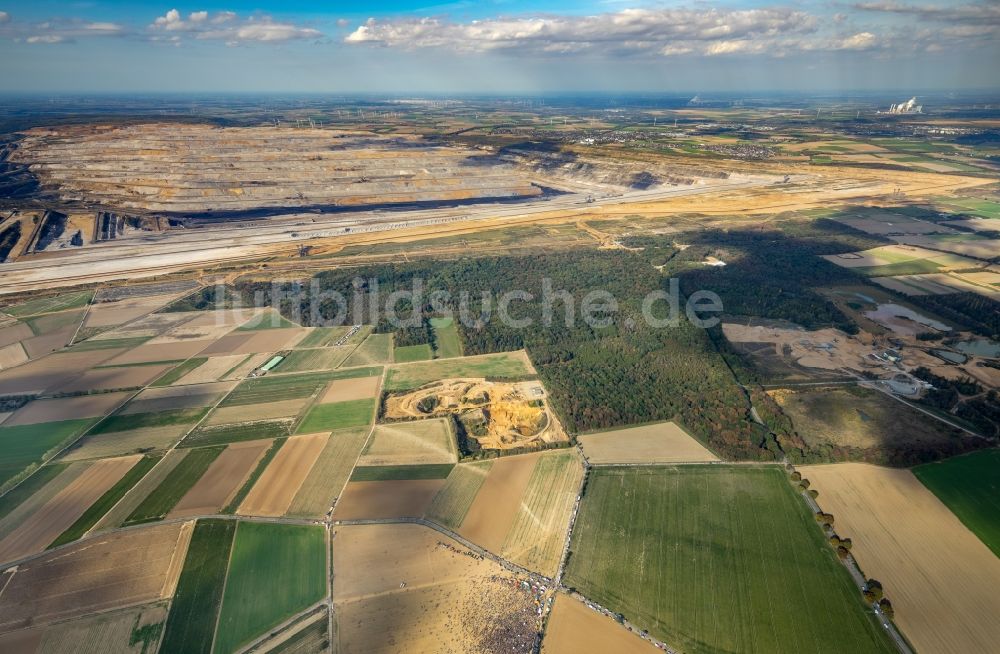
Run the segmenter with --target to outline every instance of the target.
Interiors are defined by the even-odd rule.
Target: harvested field
[[[1000,449],[992,448],[916,467],[913,471],[917,478],[951,509],[954,514],[1000,558]]]
[[[319,400],[322,404],[363,399],[368,398],[374,398],[378,393],[380,377],[374,376],[349,379],[335,380],[330,382]]]
[[[346,484],[369,434],[369,430],[365,428],[336,431],[331,434],[322,450],[288,508],[286,515],[294,517],[319,518],[327,515],[335,499],[340,495]]]
[[[271,444],[271,441],[251,441],[228,445],[222,453],[216,457],[197,481],[167,514],[168,518],[215,514],[225,507],[253,470],[257,462]]]
[[[719,461],[718,458],[700,443],[673,422],[666,422],[605,432],[581,435],[578,439],[590,464],[615,464],[701,462]]]
[[[28,325],[22,322],[19,322],[0,328],[0,347],[4,347],[17,344],[19,341],[31,338],[34,334]]]
[[[49,545],[50,549],[81,538],[139,482],[161,459],[163,455],[148,455],[143,457],[113,486],[88,508],[74,523]]]
[[[282,374],[287,373],[334,369],[341,365],[351,352],[354,347],[329,347],[325,348],[305,349],[297,349],[288,354],[278,367],[277,371]]]
[[[293,348],[308,332],[307,328],[295,327],[293,328],[279,328],[256,331],[241,332],[232,334],[232,336],[248,336],[248,338],[241,340],[234,339],[229,350],[219,354],[250,354],[280,351]]]
[[[161,519],[165,517],[201,478],[223,451],[222,447],[194,449],[180,461],[160,484],[148,494],[126,520],[125,525],[142,523]]]
[[[816,523],[803,498],[796,493],[782,468],[774,466],[687,465],[667,467],[597,468],[591,471],[574,530],[565,583],[679,650],[694,654],[721,652],[880,652],[886,654],[896,651]]]
[[[288,400],[250,405],[226,406],[215,409],[203,424],[207,426],[230,424],[240,422],[252,422],[268,420],[286,419],[290,420],[298,415],[310,401],[308,397]]]
[[[520,506],[502,546],[500,552],[503,557],[527,569],[539,572],[550,577],[555,577],[562,555],[575,502],[580,493],[584,472],[581,458],[576,450],[541,453],[528,486],[521,500]]]
[[[918,651],[945,653],[990,652],[1000,640],[1000,623],[995,618],[1000,612],[1000,559],[909,471],[889,469],[862,464],[803,466],[801,472],[819,492],[818,501],[824,510],[835,515],[838,534],[853,540],[852,553],[867,576],[880,581],[895,610],[895,622]]]
[[[0,370],[15,367],[29,361],[29,357],[20,343],[15,343],[10,345],[0,348]]]
[[[963,237],[956,239],[921,235],[892,237],[897,241],[909,245],[949,252],[966,257],[989,260],[995,257],[1000,250],[1000,239],[990,239],[970,237]]]
[[[420,464],[456,463],[458,459],[455,440],[450,421],[442,418],[377,425],[357,465],[366,466],[413,465]]]
[[[193,523],[178,523],[118,532],[92,538],[47,554],[19,566],[0,597],[0,632],[4,633],[32,625],[39,625],[115,608],[155,601],[172,595],[181,569],[192,530]]]
[[[74,397],[34,400],[18,410],[4,422],[4,427],[100,417],[110,413],[127,399],[131,394],[126,392],[118,392]]]
[[[166,604],[161,602],[136,609],[132,608],[80,618],[37,630],[40,636],[39,651],[45,654],[144,654],[155,651],[167,612]]]
[[[64,393],[87,392],[122,389],[138,388],[143,387],[160,376],[173,366],[167,364],[152,364],[150,365],[100,368],[87,371],[82,375],[56,388],[57,392]]]
[[[110,365],[125,365],[169,361],[181,361],[197,355],[209,345],[211,341],[203,340],[201,341],[190,341],[162,343],[150,341],[131,349],[126,353],[119,356],[109,362]]]
[[[94,419],[82,419],[17,426],[8,426],[0,427],[0,489],[40,464],[44,459],[53,455],[71,442],[89,426],[94,423]]]
[[[346,326],[323,328],[325,327],[310,328],[307,335],[298,344],[297,348],[324,348],[333,346],[350,332],[351,328]]]
[[[116,350],[98,350],[100,351],[59,353],[37,361],[30,362],[13,369],[0,372],[0,394],[4,395],[37,393],[55,388],[64,383],[66,379],[82,373],[112,357],[120,352]]]
[[[223,592],[233,539],[237,525],[235,521],[211,520],[201,520],[196,524],[177,584],[177,590],[168,616],[160,652],[183,652],[187,654],[210,654]]]
[[[337,527],[333,539],[334,596],[336,624],[335,651],[345,654],[386,654],[402,651],[423,654],[445,651],[463,654],[527,654],[533,647],[538,628],[533,595],[521,587],[515,577],[492,561],[479,558],[454,541],[424,526],[403,524]]]
[[[233,389],[237,385],[233,382],[219,382],[189,386],[184,386],[157,388],[149,388],[139,393],[120,413],[124,415],[207,407],[214,405],[221,397]]]
[[[157,427],[146,427],[133,430],[86,435],[78,441],[60,457],[59,461],[78,461],[165,450],[177,442],[190,428],[190,423]]]
[[[91,305],[84,327],[88,328],[117,326],[132,321],[145,315],[151,313],[164,306],[176,297],[175,294],[167,295],[131,298],[110,302],[95,303]]]
[[[547,622],[546,631],[541,650],[542,654],[597,654],[614,652],[616,654],[652,654],[661,651],[647,641],[623,627],[610,617],[589,608],[582,602],[560,592],[555,598],[555,602]]]
[[[462,524],[459,533],[475,543],[495,553],[500,552],[510,528],[519,512],[524,494],[530,483],[540,455],[535,454],[501,457],[495,461]]]
[[[296,433],[311,433],[364,426],[372,423],[375,419],[376,399],[362,399],[334,403],[313,405],[297,427]]]
[[[79,478],[88,468],[88,464],[79,463],[70,465],[47,465],[2,497],[4,513],[0,520],[0,539],[5,538],[30,519],[54,497]],[[55,474],[48,471],[55,470]]]
[[[426,517],[452,529],[458,529],[464,520],[476,496],[486,479],[493,464],[492,460],[456,465],[449,474],[444,485],[435,497],[427,512]]]
[[[140,460],[139,455],[99,461],[91,465],[78,477],[43,505],[0,542],[0,561],[11,561],[43,550],[74,524],[88,508],[110,489]]]
[[[352,481],[347,484],[333,513],[333,519],[338,520],[367,519],[382,519],[406,517],[423,517],[435,496],[444,485],[444,479],[418,479],[412,480],[378,481]]]
[[[379,481],[447,479],[455,465],[451,463],[444,464],[407,465],[373,466],[356,466],[352,472],[350,481]]]
[[[412,389],[433,381],[455,378],[503,378],[532,376],[535,372],[525,352],[521,351],[419,362],[392,366],[388,371],[385,387],[389,391]]]
[[[147,498],[154,491],[170,476],[173,471],[183,460],[190,451],[173,449],[169,451],[150,472],[145,475],[105,516],[100,519],[94,527],[94,531],[113,529],[122,526],[128,518]]]
[[[374,364],[385,364],[393,362],[393,334],[371,334],[358,346],[344,362],[344,367],[357,366],[364,366]]]
[[[249,515],[278,517],[285,514],[326,446],[329,438],[326,433],[313,434],[290,437],[261,475],[239,507],[238,514]]]
[[[230,357],[196,357],[188,360],[173,369],[155,382],[154,386],[184,385],[191,384],[202,384],[214,382],[218,380],[233,367],[237,365],[245,358],[240,355]]]
[[[326,532],[321,526],[311,526],[240,522],[235,536],[213,650],[216,654],[230,654],[284,621],[322,599],[327,594],[326,573],[327,569]]]

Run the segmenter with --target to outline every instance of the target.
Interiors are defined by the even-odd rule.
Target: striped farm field
[[[197,482],[225,448],[218,446],[191,450],[170,473],[141,503],[126,520],[125,525],[152,521],[164,518]]]
[[[333,431],[292,500],[286,512],[287,516],[309,518],[323,517],[329,510],[335,498],[339,496],[348,481],[357,459],[368,437],[369,430],[364,428]]]
[[[565,582],[678,650],[696,654],[722,652],[895,652],[882,629],[866,611],[862,596],[830,547],[804,501],[796,494],[781,468],[761,466],[686,465],[665,467],[592,469],[574,532]]]
[[[482,486],[493,463],[490,459],[485,461],[456,465],[447,478],[444,486],[435,497],[427,513],[427,517],[447,527],[454,529],[460,527],[479,490]]]
[[[526,568],[551,576],[556,574],[562,554],[573,508],[579,492],[584,472],[581,458],[575,449],[542,454],[539,458],[521,502],[518,512],[502,546],[501,553],[504,557]]]

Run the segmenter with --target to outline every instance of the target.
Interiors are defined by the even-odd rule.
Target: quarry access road
[[[294,254],[300,247],[344,239],[349,241],[359,235],[410,230],[424,238],[433,238],[439,226],[488,221],[498,227],[527,224],[550,217],[551,213],[625,204],[666,200],[677,197],[753,188],[775,183],[775,177],[760,177],[714,180],[710,184],[629,192],[602,196],[572,193],[514,204],[488,204],[428,209],[385,211],[360,210],[352,213],[323,214],[305,212],[281,219],[233,222],[187,230],[179,229],[93,244],[78,250],[33,256],[3,265],[4,284],[0,288],[0,294],[134,277],[146,277],[210,265],[243,262],[278,254]]]

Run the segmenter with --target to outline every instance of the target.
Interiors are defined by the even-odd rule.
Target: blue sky
[[[74,2],[0,0],[0,91],[81,92],[151,92],[491,93],[506,94],[580,91],[629,92],[797,90],[924,90],[999,89],[1000,81],[1000,1],[959,2],[895,0],[813,0],[650,2],[619,0],[584,2],[502,0],[443,2],[408,0],[377,2],[233,1],[142,3],[120,0],[82,0]]]

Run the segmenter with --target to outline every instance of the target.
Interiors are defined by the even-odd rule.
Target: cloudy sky
[[[1000,1],[892,0],[732,0],[680,2],[523,0],[440,0],[399,0],[392,2],[225,1],[161,4],[114,0],[59,2],[47,0],[0,0],[0,91],[86,92],[169,91],[472,93],[510,94],[579,91],[627,92],[804,90],[927,90],[1000,89]]]

